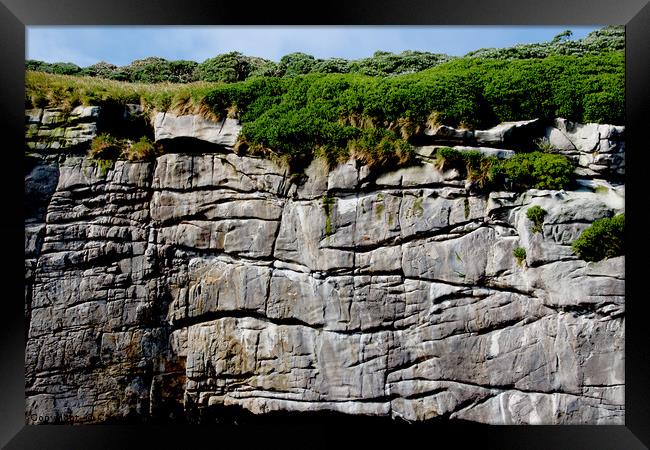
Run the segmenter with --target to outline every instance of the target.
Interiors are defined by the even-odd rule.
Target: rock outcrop
[[[228,152],[238,125],[226,121],[219,132],[194,118],[157,117],[155,134],[159,139],[190,137],[222,145],[223,151],[209,154],[169,153],[152,162],[118,162],[106,172],[86,158],[74,156],[43,157],[25,177],[29,207],[26,220],[26,314],[27,318],[26,387],[28,423],[47,416],[51,422],[158,421],[205,422],[212,412],[230,408],[255,413],[319,411],[384,416],[408,420],[455,419],[497,424],[622,424],[624,420],[624,256],[590,263],[577,259],[569,245],[593,220],[624,211],[624,186],[603,177],[581,181],[579,190],[470,193],[456,171],[441,172],[425,158],[416,166],[376,175],[353,160],[328,173],[320,161],[313,161],[299,185],[275,162]],[[578,156],[578,163],[599,174],[594,165],[619,164],[597,155],[623,155],[622,128],[603,125],[579,127],[560,120],[548,140],[564,139],[561,150]],[[548,211],[540,232],[535,233],[525,211],[536,204]],[[512,256],[516,246],[527,250],[523,262]],[[500,148],[493,132],[485,143]],[[580,157],[597,153],[588,164]],[[38,123],[45,124],[45,113],[39,113]],[[584,138],[590,129],[598,138]]]

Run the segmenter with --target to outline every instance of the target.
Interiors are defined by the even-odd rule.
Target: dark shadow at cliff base
[[[386,426],[397,426],[418,427],[436,425],[464,425],[487,426],[487,425],[469,421],[454,419],[443,416],[423,421],[409,422],[402,419],[385,416],[357,415],[328,410],[318,411],[274,411],[264,414],[254,414],[242,407],[233,405],[234,406],[214,406],[203,409],[197,414],[190,413],[187,418],[188,423],[205,425],[216,424],[249,426],[247,425],[262,426],[285,425],[290,424],[300,426],[319,426],[323,425],[340,427],[351,426],[369,427]]]

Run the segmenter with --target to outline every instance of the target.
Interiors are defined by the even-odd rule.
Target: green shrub
[[[600,219],[593,222],[591,226],[583,231],[577,240],[572,243],[572,248],[575,254],[580,258],[586,261],[598,261],[605,258],[609,258],[619,256],[624,254],[624,236],[625,222],[624,213],[611,218]]]
[[[81,74],[82,70],[80,67],[75,64],[71,63],[58,62],[54,63],[49,63],[41,61],[31,60],[26,60],[25,66],[26,70],[30,70],[62,75],[76,75]]]
[[[427,69],[431,68],[455,58],[444,54],[436,54],[428,52],[414,51],[408,50],[399,54],[395,54],[390,52],[378,51],[371,57],[348,62],[347,71],[372,76],[384,76],[418,72]],[[320,68],[317,64],[312,71],[316,71]]]
[[[549,42],[517,45],[513,47],[500,49],[490,48],[481,49],[468,53],[466,57],[502,60],[539,58],[545,58],[552,55],[561,55],[584,56],[614,51],[623,51],[625,47],[625,30],[623,26],[609,26],[592,32],[584,38],[576,41],[569,40],[570,35],[566,31],[557,35]]]
[[[533,188],[538,189],[563,189],[567,188],[573,177],[573,167],[570,161],[564,156],[555,154],[549,154],[538,152],[520,153],[502,163],[501,170],[511,187],[516,190]]]
[[[128,75],[128,80],[133,82],[148,83],[170,82],[175,83],[185,83],[194,81],[193,74],[194,70],[198,64],[193,61],[170,61],[157,57],[150,57],[134,61],[129,65],[121,69]]]
[[[92,139],[88,155],[89,157],[96,160],[117,160],[121,154],[123,146],[122,142],[116,138],[108,134],[101,134]]]
[[[143,136],[136,142],[126,147],[122,152],[121,156],[130,161],[150,160],[155,158],[160,155],[160,151],[152,141],[148,137]]]
[[[102,61],[82,69],[79,75],[97,77],[111,79],[115,75],[118,70],[118,66]]]
[[[436,164],[440,170],[445,170],[455,169],[462,173],[466,170],[466,161],[463,152],[447,147],[443,147],[436,150]]]
[[[532,230],[535,234],[543,231],[542,227],[544,219],[547,213],[547,211],[537,205],[530,207],[527,211],[527,217],[533,224]]]
[[[288,76],[290,77],[298,75],[303,75],[309,73],[316,64],[316,59],[311,55],[299,52],[288,54],[282,57],[277,67],[278,76]]]
[[[526,258],[526,250],[522,247],[517,247],[513,250],[513,254],[516,259],[518,264],[522,264],[522,263]]]
[[[193,76],[197,80],[212,82],[226,82],[230,83],[244,80],[255,71],[268,70],[270,62],[272,66],[275,66],[272,62],[261,58],[251,57],[246,56],[238,52],[229,52],[206,60],[200,64],[196,66]],[[267,76],[271,73],[263,73]]]

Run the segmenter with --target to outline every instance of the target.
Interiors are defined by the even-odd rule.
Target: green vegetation
[[[172,110],[180,114],[197,113],[211,118],[211,108],[204,103],[205,96],[221,83],[202,83],[176,84],[164,83],[154,84],[132,83],[88,77],[77,77],[36,72],[26,72],[26,92],[25,103],[27,108],[36,107],[58,107],[68,111],[79,105],[89,105],[108,106],[132,104],[141,104],[151,111],[165,111]]]
[[[572,248],[578,257],[586,261],[598,261],[607,258],[619,256],[624,254],[624,240],[625,218],[623,214],[610,218],[605,218],[594,221],[591,226],[583,231],[577,240],[573,241]]]
[[[455,169],[469,180],[480,190],[485,190],[496,185],[500,174],[501,162],[495,157],[489,157],[483,156],[479,151],[471,151],[463,152],[450,148],[445,147],[437,150],[436,153],[437,166],[443,170]],[[466,208],[466,216],[469,216],[469,206],[467,203]]]
[[[526,258],[526,250],[522,247],[517,247],[513,250],[513,254],[517,261],[517,263],[521,265]]]
[[[130,161],[137,161],[154,159],[161,154],[160,150],[149,138],[142,136],[137,142],[127,145],[122,152],[121,156]]]
[[[535,233],[541,233],[543,229],[542,228],[543,222],[546,215],[548,212],[536,204],[527,210],[527,217],[533,224],[532,231]]]
[[[542,152],[551,152],[555,150],[553,146],[550,142],[548,138],[544,137],[536,139],[535,139],[534,143],[538,150]]]
[[[437,166],[443,170],[455,169],[473,183],[477,190],[486,190],[506,187],[516,190],[524,190],[532,188],[541,189],[566,189],[573,179],[573,167],[570,161],[562,155],[548,154],[539,152],[523,153],[518,154],[511,158],[503,161],[491,156],[483,156],[479,151],[472,151],[462,152],[451,148],[443,147],[436,151]]]
[[[326,215],[325,232],[326,237],[329,237],[333,233],[332,224],[333,207],[336,201],[336,197],[329,197],[326,193],[322,198],[322,205]]]
[[[120,159],[125,159],[131,161],[151,160],[160,155],[160,149],[148,138],[143,136],[135,143],[125,139],[119,139],[108,134],[101,134],[94,138],[91,143],[88,153],[88,157],[105,165],[106,161],[114,161]]]
[[[408,164],[411,159],[413,138],[427,125],[441,124],[471,128],[487,128],[500,122],[536,118],[547,119],[562,117],[579,122],[624,123],[624,55],[619,44],[621,33],[615,29],[605,29],[583,42],[584,49],[579,51],[559,51],[573,44],[563,36],[548,44],[549,52],[527,59],[510,56],[452,58],[420,52],[405,52],[399,55],[379,51],[371,58],[349,62],[340,59],[320,60],[302,53],[287,54],[277,63],[232,52],[197,64],[187,61],[168,62],[160,58],[146,58],[121,68],[102,63],[76,72],[66,64],[46,68],[53,72],[105,76],[112,79],[28,72],[26,83],[26,107],[58,106],[68,109],[80,104],[106,105],[141,104],[148,111],[170,111],[180,114],[196,113],[212,118],[235,117],[243,124],[237,150],[262,153],[287,160],[295,172],[299,172],[315,156],[322,157],[331,165],[355,157],[370,165],[380,167]],[[561,189],[569,182],[571,166],[562,156],[531,153],[517,156],[507,163],[477,155],[463,157],[463,170],[474,184],[483,189],[496,182],[499,172],[510,180],[514,188],[528,187]],[[43,70],[43,63],[28,61],[27,68]],[[173,84],[165,81],[210,80],[200,82]],[[119,78],[140,82],[124,83]]]
[[[94,159],[92,160],[94,165],[99,168],[101,178],[102,177],[106,177],[108,171],[114,167],[114,160],[108,159]]]
[[[573,177],[573,167],[570,161],[566,157],[556,154],[549,154],[538,152],[520,153],[509,159],[504,161],[501,165],[501,171],[507,180],[507,184],[514,190],[523,190],[531,188],[540,189],[563,189],[567,188]]]
[[[91,159],[100,160],[117,160],[121,153],[123,145],[121,141],[111,135],[105,134],[100,134],[92,140],[88,155]]]
[[[311,55],[298,52],[286,55],[277,63],[262,58],[247,56],[237,52],[222,54],[199,63],[192,61],[169,61],[157,56],[134,61],[129,65],[120,67],[104,62],[82,68],[72,63],[59,62],[49,63],[33,60],[26,60],[26,69],[56,74],[90,76],[116,80],[147,83],[208,81],[235,82],[258,76],[289,77],[311,73],[347,73],[386,77],[426,70],[458,58],[448,55],[417,51],[405,51],[398,54],[378,50],[371,57],[354,60],[347,60],[340,58],[318,59]],[[566,56],[591,56],[615,51],[623,52],[625,47],[625,32],[623,26],[610,26],[593,32],[583,39],[570,41],[571,31],[564,31],[548,42],[518,45],[510,48],[496,49],[490,48],[477,50],[467,54],[464,58],[497,60],[540,59],[555,55]]]
[[[583,39],[573,41],[569,39],[572,33],[568,30],[558,34],[549,42],[545,43],[523,44],[508,48],[498,49],[490,48],[482,49],[468,53],[465,57],[496,59],[504,60],[538,58],[543,58],[553,55],[564,55],[581,56],[598,54],[609,51],[625,51],[625,30],[623,26],[609,26],[591,33]]]
[[[248,57],[238,52],[230,52],[206,60],[202,63],[197,65],[192,78],[193,81],[221,82],[232,82],[243,81],[255,72],[262,74],[264,70],[269,70],[269,64],[273,62],[260,58]]]

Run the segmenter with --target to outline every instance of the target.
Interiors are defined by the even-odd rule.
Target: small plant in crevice
[[[436,150],[436,166],[443,171],[455,169],[464,177],[472,183],[472,185],[480,190],[484,190],[492,186],[496,185],[500,175],[501,162],[495,157],[487,157],[476,151],[466,151],[462,152],[452,148],[444,147]]]
[[[99,169],[100,176],[105,178],[107,174],[109,170],[113,169],[115,161],[110,159],[93,159],[92,164]]]
[[[326,193],[322,198],[322,205],[326,216],[325,229],[325,234],[328,239],[330,235],[333,234],[332,223],[333,208],[336,201],[335,197],[329,197]]]
[[[535,205],[528,209],[526,214],[528,219],[533,223],[532,229],[533,233],[541,233],[543,230],[542,226],[543,226],[544,217],[547,215],[547,211],[537,205]]]
[[[419,217],[423,216],[424,212],[423,203],[424,199],[424,195],[416,198],[413,204],[413,214],[418,217]]]
[[[548,138],[546,137],[540,137],[542,138],[535,139],[533,142],[537,150],[541,152],[550,153],[554,151],[555,149]]]
[[[593,262],[608,258],[624,255],[624,240],[625,218],[623,214],[609,218],[605,218],[594,221],[591,226],[584,230],[578,238],[572,244],[572,248],[575,254],[580,258],[586,261]]]
[[[526,250],[522,247],[517,247],[513,250],[513,254],[516,259],[518,264],[521,265],[526,258]]]

